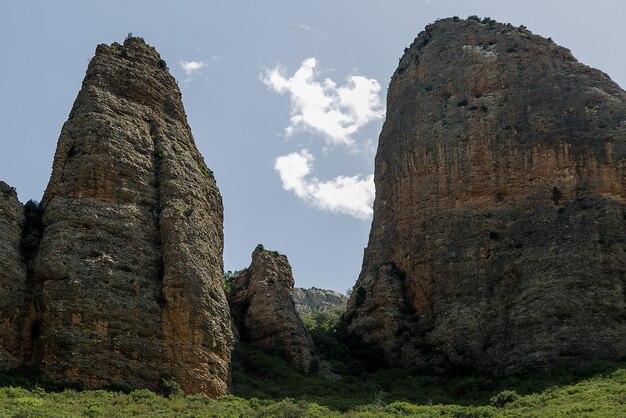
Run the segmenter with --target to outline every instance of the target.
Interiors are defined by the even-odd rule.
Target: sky
[[[626,0],[547,0],[505,1],[501,0],[287,1],[164,1],[160,0],[54,1],[14,1],[0,3],[0,37],[4,53],[0,65],[0,179],[17,189],[19,198],[40,200],[50,176],[57,139],[79,89],[88,63],[99,43],[122,42],[129,32],[143,38],[158,50],[179,83],[189,123],[199,150],[215,174],[224,202],[225,270],[237,270],[249,266],[251,253],[258,243],[289,256],[297,286],[325,288],[343,292],[352,287],[358,277],[369,232],[374,198],[373,168],[378,136],[384,120],[387,85],[405,48],[426,25],[442,17],[476,15],[527,28],[571,50],[577,60],[606,73],[624,89],[626,85]]]

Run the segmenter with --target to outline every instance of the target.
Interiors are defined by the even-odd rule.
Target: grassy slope
[[[129,393],[102,390],[90,391],[64,390],[50,381],[33,376],[23,377],[7,374],[0,376],[0,417],[66,417],[81,416],[124,417],[129,416],[196,417],[331,417],[336,416],[359,417],[415,416],[420,417],[558,417],[586,416],[599,417],[626,417],[626,363],[597,366],[593,369],[575,372],[565,370],[518,379],[514,378],[499,380],[482,377],[453,377],[445,378],[412,376],[407,371],[395,369],[346,377],[335,382],[315,375],[303,375],[289,368],[282,360],[244,345],[237,353],[233,369],[234,395],[225,396],[216,401],[197,396],[179,396],[164,397],[146,390],[136,390]]]

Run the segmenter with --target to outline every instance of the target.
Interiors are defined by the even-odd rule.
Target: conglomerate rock
[[[232,337],[228,307],[222,288],[223,207],[216,183],[194,143],[176,82],[157,52],[140,38],[130,36],[123,44],[99,45],[90,63],[81,89],[59,138],[50,181],[44,195],[43,235],[33,267],[34,312],[24,330],[26,339],[34,341],[30,363],[38,366],[47,374],[93,387],[112,384],[125,386],[157,388],[164,379],[175,380],[185,392],[216,396],[225,392],[228,379]]]
[[[309,315],[314,312],[319,312],[335,310],[344,310],[347,300],[346,296],[334,290],[321,289],[314,287],[309,289],[299,288],[294,288],[293,297],[297,312],[301,315]]]
[[[487,21],[444,19],[428,26],[405,52],[389,86],[386,117],[376,157],[374,217],[361,273],[349,302],[346,315],[351,333],[384,352],[386,358],[409,367],[435,370],[468,369],[502,374],[614,358],[626,356],[626,93],[603,73],[579,63],[567,50],[524,29]]]
[[[24,213],[24,208],[18,200],[16,191],[0,180],[0,370],[9,369],[19,366],[23,361],[22,336],[22,326],[28,311],[28,294],[27,271],[20,249],[22,237],[22,232],[25,220]]]
[[[293,300],[294,282],[292,271],[286,256],[274,251],[267,251],[260,245],[253,251],[251,265],[232,279],[231,288],[227,296],[230,306],[233,322],[241,341],[250,342],[263,348],[277,352],[286,358],[291,364],[304,371],[309,371],[313,357],[314,346],[310,335],[299,316]]]

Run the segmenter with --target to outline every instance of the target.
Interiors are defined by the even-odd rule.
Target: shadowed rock
[[[28,312],[28,294],[27,271],[20,249],[22,238],[22,231],[25,223],[24,208],[18,200],[15,190],[10,187],[5,183],[0,181],[0,370],[13,368],[18,366],[22,363],[24,355],[22,344],[22,331],[23,323]]]
[[[435,370],[468,369],[502,374],[626,356],[626,93],[605,74],[577,62],[569,51],[524,29],[492,22],[484,24],[471,20],[445,19],[428,26],[405,52],[392,79],[388,92],[386,120],[381,134],[375,165],[376,195],[372,227],[358,282],[347,306],[350,332],[382,350],[387,358],[410,367]]]
[[[232,281],[228,298],[235,327],[242,341],[254,343],[260,347],[280,353],[292,364],[303,371],[308,371],[312,362],[313,343],[310,335],[299,316],[293,300],[294,282],[291,269],[286,256],[274,251],[267,251],[260,244],[252,254],[252,261],[250,267],[240,272]]]

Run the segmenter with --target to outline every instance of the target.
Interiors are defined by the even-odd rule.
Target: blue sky
[[[400,56],[425,25],[441,17],[479,15],[526,27],[570,49],[579,61],[603,71],[624,88],[626,84],[626,56],[623,43],[626,38],[626,2],[620,0],[466,1],[231,1],[110,1],[103,2],[87,1],[6,1],[0,7],[0,35],[4,53],[0,67],[0,179],[17,188],[20,200],[40,199],[49,179],[56,141],[80,87],[88,62],[99,43],[121,42],[130,31],[158,49],[178,81],[194,138],[209,167],[215,172],[225,205],[225,269],[232,270],[248,266],[252,250],[259,243],[288,255],[298,286],[331,288],[342,292],[351,287],[358,276],[371,222],[373,156],[383,119],[386,88]]]

